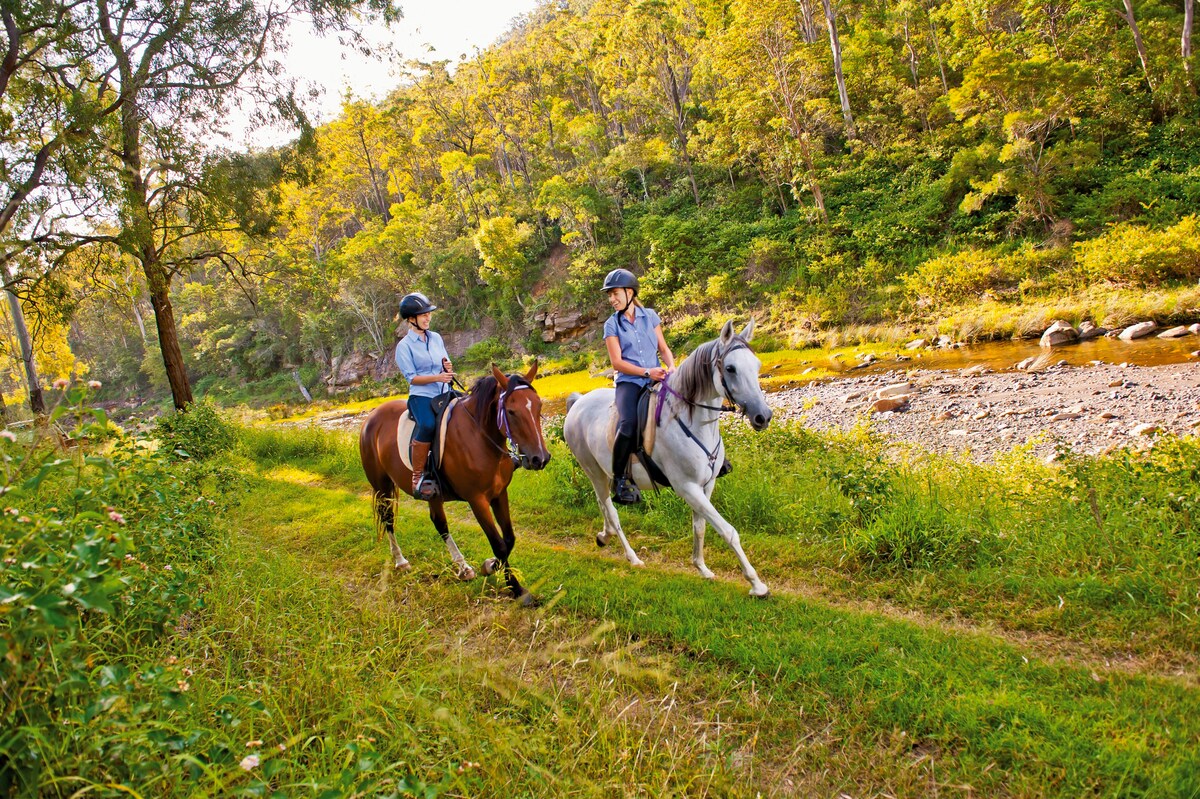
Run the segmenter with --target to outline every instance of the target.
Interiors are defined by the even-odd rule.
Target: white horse
[[[701,345],[664,382],[661,416],[658,420],[651,460],[669,480],[671,488],[693,508],[693,563],[706,580],[715,577],[705,564],[703,553],[705,525],[710,524],[736,553],[752,596],[765,597],[769,591],[747,559],[737,530],[719,514],[710,499],[725,454],[719,423],[721,400],[727,400],[744,413],[754,430],[763,430],[773,418],[758,381],[761,363],[748,345],[754,329],[753,319],[740,334],[735,334],[732,322],[727,322],[718,338]],[[596,535],[597,544],[602,547],[615,532],[631,565],[644,565],[628,543],[609,493],[612,475],[612,448],[609,432],[615,389],[596,389],[584,395],[572,394],[563,430],[566,443],[590,479],[604,518],[604,530]],[[629,474],[643,492],[653,487],[649,475],[637,459]],[[651,418],[653,422],[655,406],[652,398]]]

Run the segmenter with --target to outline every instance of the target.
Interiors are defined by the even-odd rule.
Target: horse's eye
[[[736,370],[734,366],[732,365],[728,365],[725,367],[727,372],[731,374],[736,374]]]

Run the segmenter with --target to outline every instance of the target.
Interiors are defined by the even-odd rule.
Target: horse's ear
[[[507,390],[508,386],[508,378],[498,369],[494,363],[492,365],[492,373],[502,390]]]
[[[526,373],[525,378],[526,382],[531,383],[534,379],[536,375],[538,367],[538,362],[536,358],[535,358],[528,372]]]
[[[748,342],[751,340],[755,326],[755,320],[752,316],[747,324],[740,333],[740,337],[744,340]]]
[[[719,339],[722,344],[728,344],[732,339],[734,335],[734,328],[732,320],[725,323],[721,330]]]

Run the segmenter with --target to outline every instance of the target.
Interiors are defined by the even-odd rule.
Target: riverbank
[[[1144,448],[1163,432],[1184,435],[1200,432],[1200,363],[1141,367],[1101,363],[1085,366],[1055,365],[1039,371],[989,372],[980,367],[949,371],[921,370],[883,372],[810,384],[769,394],[767,399],[777,413],[777,420],[792,419],[816,430],[845,429],[866,421],[883,435],[937,452],[964,454],[976,461],[987,460],[1025,444],[1041,457],[1052,456],[1060,444],[1082,454],[1097,455],[1117,447]],[[880,404],[875,400],[879,391],[893,395]]]

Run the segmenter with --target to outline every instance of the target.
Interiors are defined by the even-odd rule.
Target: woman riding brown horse
[[[505,375],[493,366],[491,375],[476,380],[468,397],[451,408],[439,472],[451,496],[439,495],[429,501],[429,516],[445,543],[457,567],[460,580],[471,580],[476,574],[459,551],[449,532],[443,502],[456,498],[467,502],[489,541],[494,557],[482,564],[485,575],[502,568],[512,595],[527,605],[534,600],[509,568],[508,560],[515,542],[506,490],[518,466],[533,470],[543,469],[550,459],[541,428],[541,399],[531,385],[538,367],[535,362],[526,375]],[[404,400],[394,400],[377,407],[365,421],[360,432],[360,455],[365,473],[374,491],[373,504],[376,519],[386,530],[397,570],[411,568],[397,544],[394,532],[394,504],[397,486],[412,496],[412,472],[401,456],[401,446],[408,448],[409,441],[397,442],[398,427],[408,407]]]

